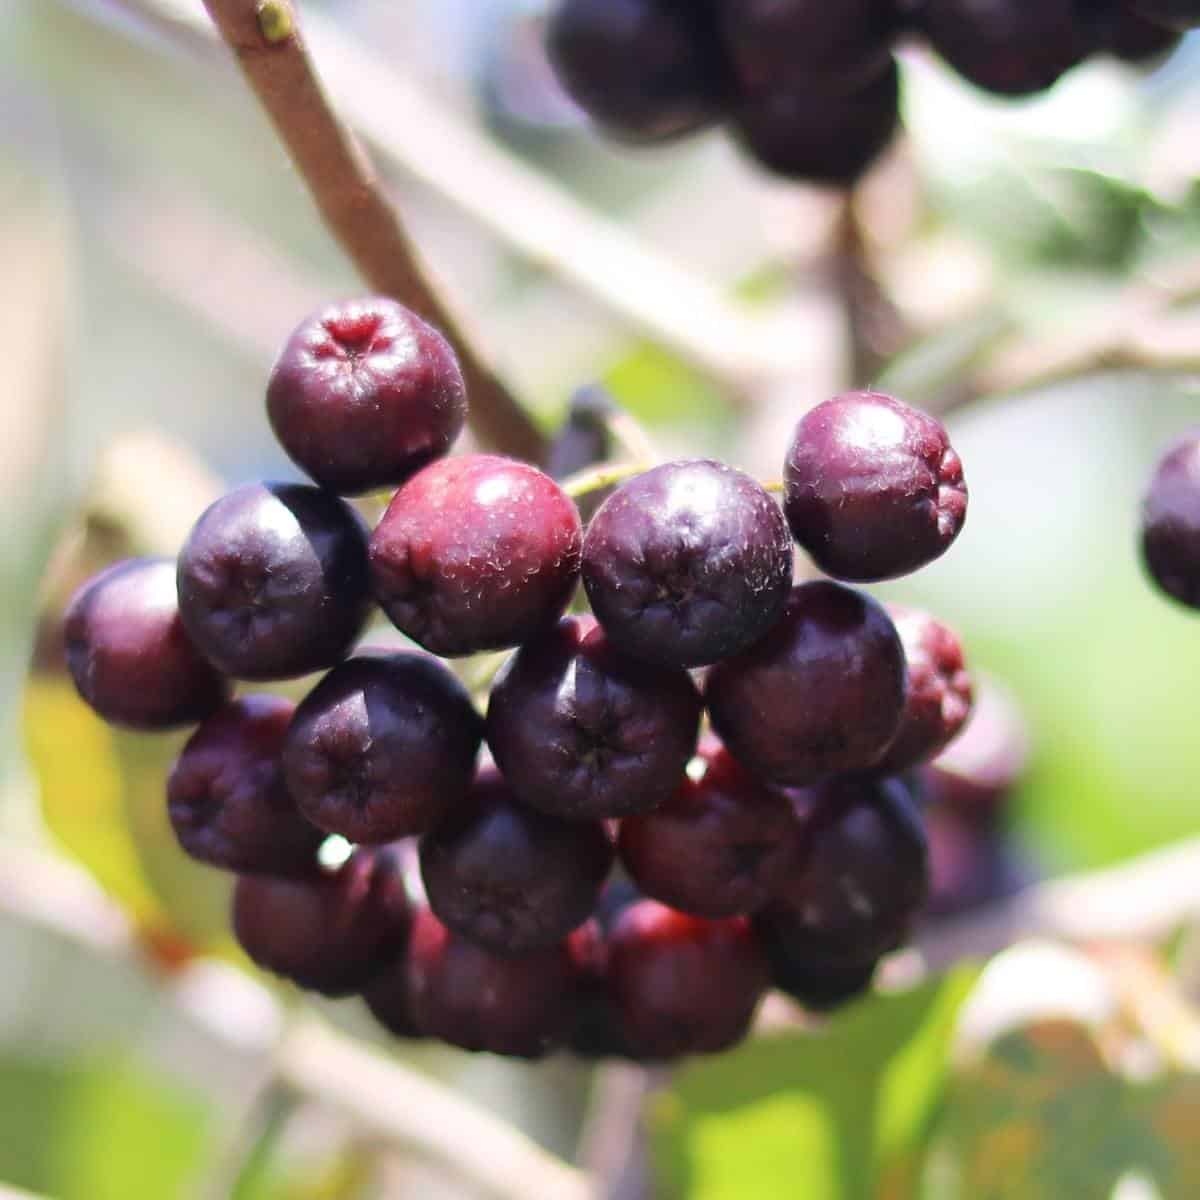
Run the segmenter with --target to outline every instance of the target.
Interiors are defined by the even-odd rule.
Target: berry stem
[[[578,499],[633,478],[649,469],[652,464],[644,462],[622,462],[613,464],[603,464],[577,473],[562,482],[562,490],[573,499]]]
[[[270,1177],[278,1148],[291,1118],[301,1106],[301,1098],[289,1087],[273,1081],[259,1097],[244,1146],[244,1155],[237,1165],[236,1173],[228,1193],[230,1200],[248,1200],[261,1193],[266,1180]]]
[[[290,29],[280,40],[272,35],[282,27],[275,22],[265,27],[256,0],[204,0],[207,11],[265,109],[306,184],[329,229],[371,287],[402,302],[442,330],[458,351],[470,397],[472,426],[482,442],[514,456],[539,461],[545,449],[543,438],[527,413],[487,365],[429,277],[396,209],[388,201],[367,155],[327,98],[305,45],[297,15],[292,10]]]

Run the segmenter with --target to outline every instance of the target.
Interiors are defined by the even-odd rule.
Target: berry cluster
[[[844,186],[856,179],[888,144],[899,122],[898,74],[892,50],[903,35],[923,36],[957,72],[979,87],[1010,97],[1039,92],[1091,54],[1109,53],[1136,63],[1171,50],[1185,27],[1200,25],[1198,0],[801,0],[563,0],[550,18],[547,49],[569,94],[596,122],[617,137],[638,141],[665,141],[725,120],[742,146],[766,168],[785,176]]]
[[[175,563],[125,561],[85,585],[65,618],[69,665],[81,695],[107,720],[147,731],[200,723],[178,757],[167,786],[170,817],[184,851],[237,874],[232,923],[242,947],[260,966],[328,995],[361,994],[387,1029],[499,1053],[534,1056],[563,1043],[583,1053],[659,1058],[722,1049],[741,1037],[770,982],[815,1010],[833,1007],[866,988],[879,958],[902,941],[928,894],[928,850],[910,772],[942,751],[967,720],[972,694],[957,636],[925,613],[893,611],[835,579],[793,584],[794,541],[837,580],[877,581],[915,570],[943,553],[961,530],[968,502],[960,463],[940,423],[881,393],[851,392],[814,407],[799,422],[785,460],[782,508],[757,481],[714,460],[671,461],[629,478],[600,505],[585,530],[568,492],[534,466],[482,453],[445,457],[465,418],[465,392],[453,353],[435,331],[394,302],[376,299],[328,307],[296,330],[269,380],[268,413],[281,443],[317,485],[259,483],[236,488],[201,515]],[[513,648],[493,683],[484,716],[445,659]],[[322,672],[300,703],[253,692],[231,699],[231,681],[285,680]],[[408,639],[408,650],[357,648],[374,603]],[[397,488],[373,532],[341,496]],[[594,615],[564,615],[580,580]],[[332,864],[330,834],[354,847]]]

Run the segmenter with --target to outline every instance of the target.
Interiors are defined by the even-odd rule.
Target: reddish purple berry
[[[162,730],[199,722],[220,708],[229,695],[229,683],[202,657],[185,631],[177,603],[174,565],[167,559],[129,559],[112,566],[83,585],[70,602],[64,618],[64,636],[68,668],[82,698],[107,722],[142,730]]]
[[[455,656],[519,645],[556,621],[568,603],[578,576],[582,536],[579,516],[572,502],[550,478],[527,464],[491,455],[466,455],[435,462],[414,476],[395,496],[370,541],[371,585],[380,604],[400,631],[439,656]]]
[[[291,458],[319,485],[346,496],[399,485],[423,466],[446,453],[462,430],[467,410],[465,386],[454,351],[440,333],[396,301],[381,296],[330,305],[309,316],[292,334],[274,368],[267,388],[267,408],[273,431]]]
[[[909,573],[940,557],[958,536],[966,517],[967,493],[961,464],[942,423],[887,395],[871,392],[850,392],[814,407],[798,422],[785,463],[785,512],[796,540],[825,573],[850,581],[880,581]]]
[[[173,766],[167,785],[168,814],[181,846],[193,857],[219,867],[243,873],[291,874],[310,870],[324,834],[301,817],[283,779],[281,758],[284,741],[295,707],[289,700],[267,695],[252,695],[239,698],[209,718],[191,737]]]
[[[1142,515],[1142,552],[1145,565],[1154,581],[1164,593],[1188,607],[1200,609],[1200,433],[1192,432],[1175,442],[1158,462],[1144,497]]]
[[[508,782],[523,802],[564,818],[613,818],[648,810],[673,793],[696,746],[702,703],[689,675],[683,669],[650,665],[619,653],[591,617],[568,617],[522,648],[509,660],[493,685],[487,717],[487,741]]]

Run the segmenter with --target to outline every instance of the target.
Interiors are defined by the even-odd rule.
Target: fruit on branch
[[[660,141],[695,132],[718,118],[725,92],[724,67],[708,6],[689,0],[563,0],[549,18],[546,47],[560,79],[570,96],[599,124],[615,136],[636,141]]]
[[[456,656],[519,645],[554,623],[566,607],[578,578],[582,533],[578,510],[553,480],[532,466],[497,456],[477,454],[444,459],[424,468],[397,492],[370,540],[371,583],[375,596],[393,623],[413,640],[439,656]]]
[[[326,675],[299,705],[286,738],[282,760],[287,784],[302,813],[316,826],[357,843],[379,843],[428,830],[447,812],[463,800],[472,779],[483,726],[464,687],[446,667],[431,656],[414,653],[351,658]]]
[[[877,961],[871,960],[851,965],[828,962],[823,958],[820,947],[815,948],[797,923],[776,913],[755,920],[754,924],[770,966],[772,984],[811,1012],[828,1013],[843,1007],[869,990],[877,968]]]
[[[369,607],[365,527],[353,509],[337,498],[312,486],[281,483],[254,483],[237,488],[212,504],[198,520],[180,553],[177,576],[179,608],[189,635],[208,659],[228,675],[247,680],[282,680],[329,668],[344,658],[364,626]]]
[[[421,871],[430,907],[447,928],[496,954],[517,956],[554,945],[590,917],[614,858],[613,843],[600,821],[565,821],[520,805],[495,767],[482,769],[465,799],[454,806],[437,826],[420,840]]]
[[[838,578],[863,582],[889,579],[915,571],[943,554],[959,534],[965,521],[968,496],[960,460],[942,423],[890,396],[866,390],[842,394],[812,408],[797,424],[784,466],[785,511],[795,538],[823,571]]]
[[[440,333],[396,301],[379,296],[330,305],[309,316],[291,335],[272,371],[267,390],[267,410],[274,433],[291,458],[319,485],[346,496],[401,484],[424,465],[447,452],[463,428],[467,410],[465,385],[454,351]]]
[[[1200,608],[1200,432],[1192,431],[1171,445],[1156,465],[1143,500],[1141,544],[1144,563],[1152,579],[1165,594],[1190,608]]]
[[[622,821],[619,844],[622,864],[646,895],[692,915],[715,918],[751,913],[764,906],[783,884],[793,866],[799,825],[788,796],[752,777],[715,738],[707,738],[700,749],[698,763],[703,773],[682,777],[673,795],[654,811]]]
[[[1200,0],[1127,0],[1129,7],[1149,20],[1180,31],[1200,26]]]
[[[827,580],[794,587],[782,617],[768,634],[743,653],[713,666],[706,679],[705,698],[714,728],[738,761],[768,781],[801,786],[833,773],[868,770],[880,761],[898,732],[905,705],[906,677],[904,654],[898,634],[883,607],[866,595]]]
[[[888,610],[904,647],[907,671],[906,702],[899,732],[876,769],[888,773],[898,773],[931,759],[946,747],[961,731],[970,714],[973,692],[960,639],[950,628],[926,613],[893,605]]]
[[[233,892],[233,933],[248,956],[261,967],[307,988],[331,996],[345,996],[360,990],[405,946],[411,920],[411,908],[404,881],[403,856],[396,847],[360,848],[335,871],[315,866],[302,877],[240,876]]]
[[[574,819],[616,818],[651,809],[674,791],[696,746],[701,712],[700,696],[685,669],[644,663],[619,652],[592,617],[568,617],[526,644],[507,662],[493,684],[487,714],[487,741],[509,784],[523,802],[557,816]]]
[[[185,630],[177,602],[174,565],[167,559],[141,558],[117,562],[84,584],[71,599],[64,616],[63,633],[68,668],[80,695],[106,722],[138,730],[157,731],[197,723],[219,709],[229,696],[229,683],[199,652]]]
[[[651,900],[642,900],[623,910],[609,936],[607,978],[621,1039],[636,1055],[648,1059],[670,1059],[689,1054],[718,1052],[741,1040],[748,1030],[759,1001],[769,982],[767,962],[749,920],[740,916],[712,922],[679,912]]]
[[[749,646],[772,626],[786,602],[792,575],[793,551],[781,510],[759,484],[741,472],[712,460],[681,460],[656,467],[622,485],[593,516],[584,541],[582,573],[591,608],[615,647],[634,657],[670,666],[693,667],[715,662]]]
[[[182,848],[197,860],[240,873],[290,874],[309,871],[324,835],[300,815],[284,781],[281,758],[284,741],[295,707],[289,700],[259,693],[238,698],[207,719],[191,737],[171,769],[167,784],[168,814]]]

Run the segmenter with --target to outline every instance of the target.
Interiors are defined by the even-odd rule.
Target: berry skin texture
[[[466,387],[454,352],[442,335],[395,300],[376,297],[331,305],[309,316],[291,335],[273,369],[267,388],[267,409],[273,431],[290,457],[319,485],[345,496],[399,485],[427,463],[445,454],[461,432],[467,413]]]
[[[417,652],[354,658],[331,671],[299,705],[285,741],[283,763],[288,788],[302,812],[315,826],[358,843],[380,843],[427,830],[467,794],[482,734],[482,723],[465,689],[443,664]]]
[[[713,738],[699,751],[704,773],[697,779],[685,775],[673,796],[655,811],[622,821],[619,844],[622,864],[646,895],[692,915],[714,918],[750,913],[764,906],[786,879],[795,853],[793,842],[799,829],[788,796],[757,781]]]
[[[771,627],[785,604],[792,577],[793,553],[780,509],[761,486],[743,473],[711,460],[682,460],[661,465],[625,483],[604,503],[589,525],[583,548],[583,580],[592,609],[613,645],[633,657],[669,666],[694,667],[715,662],[749,646]]]
[[[1144,564],[1152,579],[1164,593],[1180,603],[1194,609],[1200,609],[1200,431],[1193,431],[1173,444],[1158,462],[1143,500],[1141,548]]]
[[[177,579],[180,611],[190,636],[208,659],[227,674],[246,680],[288,679],[329,668],[346,656],[362,629],[368,613],[366,529],[356,512],[336,497],[307,485],[259,483],[239,487],[211,505],[194,526],[179,557]]]
[[[396,494],[370,540],[371,583],[376,597],[393,623],[405,634],[435,654],[448,657],[520,645],[554,622],[567,606],[578,576],[582,538],[578,511],[556,483],[537,469],[514,460],[490,455],[463,455],[433,463],[417,474]]]
[[[139,730],[158,731],[198,723],[220,708],[229,696],[229,683],[201,655],[185,632],[176,597],[174,565],[167,559],[142,558],[118,562],[84,584],[70,601],[64,617],[64,636],[68,667],[81,698],[109,723]]]
[[[466,799],[454,807],[434,830],[422,837],[420,849],[421,872],[431,909],[450,929],[494,953],[518,956],[554,945],[589,917],[615,856],[611,839],[600,822],[566,822],[518,805],[506,782],[494,768],[484,767]]]
[[[769,634],[745,652],[710,669],[705,686],[705,698],[715,730],[738,761],[770,783],[804,786],[832,773],[868,770],[881,760],[898,731],[905,706],[906,670],[901,640],[885,610],[872,598],[836,583],[819,581],[794,587],[782,617]]]
[[[931,759],[943,750],[961,731],[970,715],[973,693],[960,639],[952,630],[926,613],[892,605],[888,609],[904,647],[907,666],[907,687],[905,707],[899,732],[876,769],[888,773],[899,773]]]
[[[252,695],[238,698],[209,718],[190,738],[172,768],[167,785],[168,813],[177,838],[186,852],[200,861],[241,873],[293,874],[309,871],[324,835],[300,816],[284,782],[281,761],[283,742],[295,708],[289,700],[267,695]]]
[[[790,877],[777,892],[766,914],[791,926],[791,937],[808,941],[814,966],[863,966],[901,944],[929,892],[929,861],[927,840],[908,788],[899,779],[847,776],[832,779],[792,796],[802,828]]]
[[[392,959],[403,951],[411,923],[411,907],[404,884],[403,857],[396,848],[358,849],[336,872],[315,868],[305,877],[293,878],[241,875],[234,890],[233,925],[236,938],[250,958],[260,967],[327,996],[346,996],[362,989]]]
[[[1151,21],[1180,31],[1200,27],[1200,0],[1129,0],[1129,7]]]
[[[645,1059],[665,1060],[691,1054],[714,1053],[728,1048],[744,1038],[769,979],[767,962],[749,920],[739,917],[710,922],[675,911],[652,900],[643,900],[624,909],[609,937],[608,983],[619,1023],[620,1036],[633,1053]]]
[[[571,819],[619,818],[650,809],[673,793],[695,749],[701,713],[701,699],[686,670],[642,663],[618,652],[598,625],[590,617],[568,617],[514,654],[493,683],[487,717],[487,742],[510,785],[522,801],[550,814]]]
[[[563,0],[549,20],[546,49],[559,78],[572,99],[613,136],[636,142],[664,141],[702,129],[718,118],[724,89],[724,68],[709,14],[691,0]]]
[[[892,397],[879,393],[861,391],[842,394],[813,408],[798,423],[784,464],[785,512],[794,537],[823,571],[839,579],[862,582],[890,579],[913,572],[942,555],[958,536],[965,520],[968,496],[960,460],[942,423]]]

